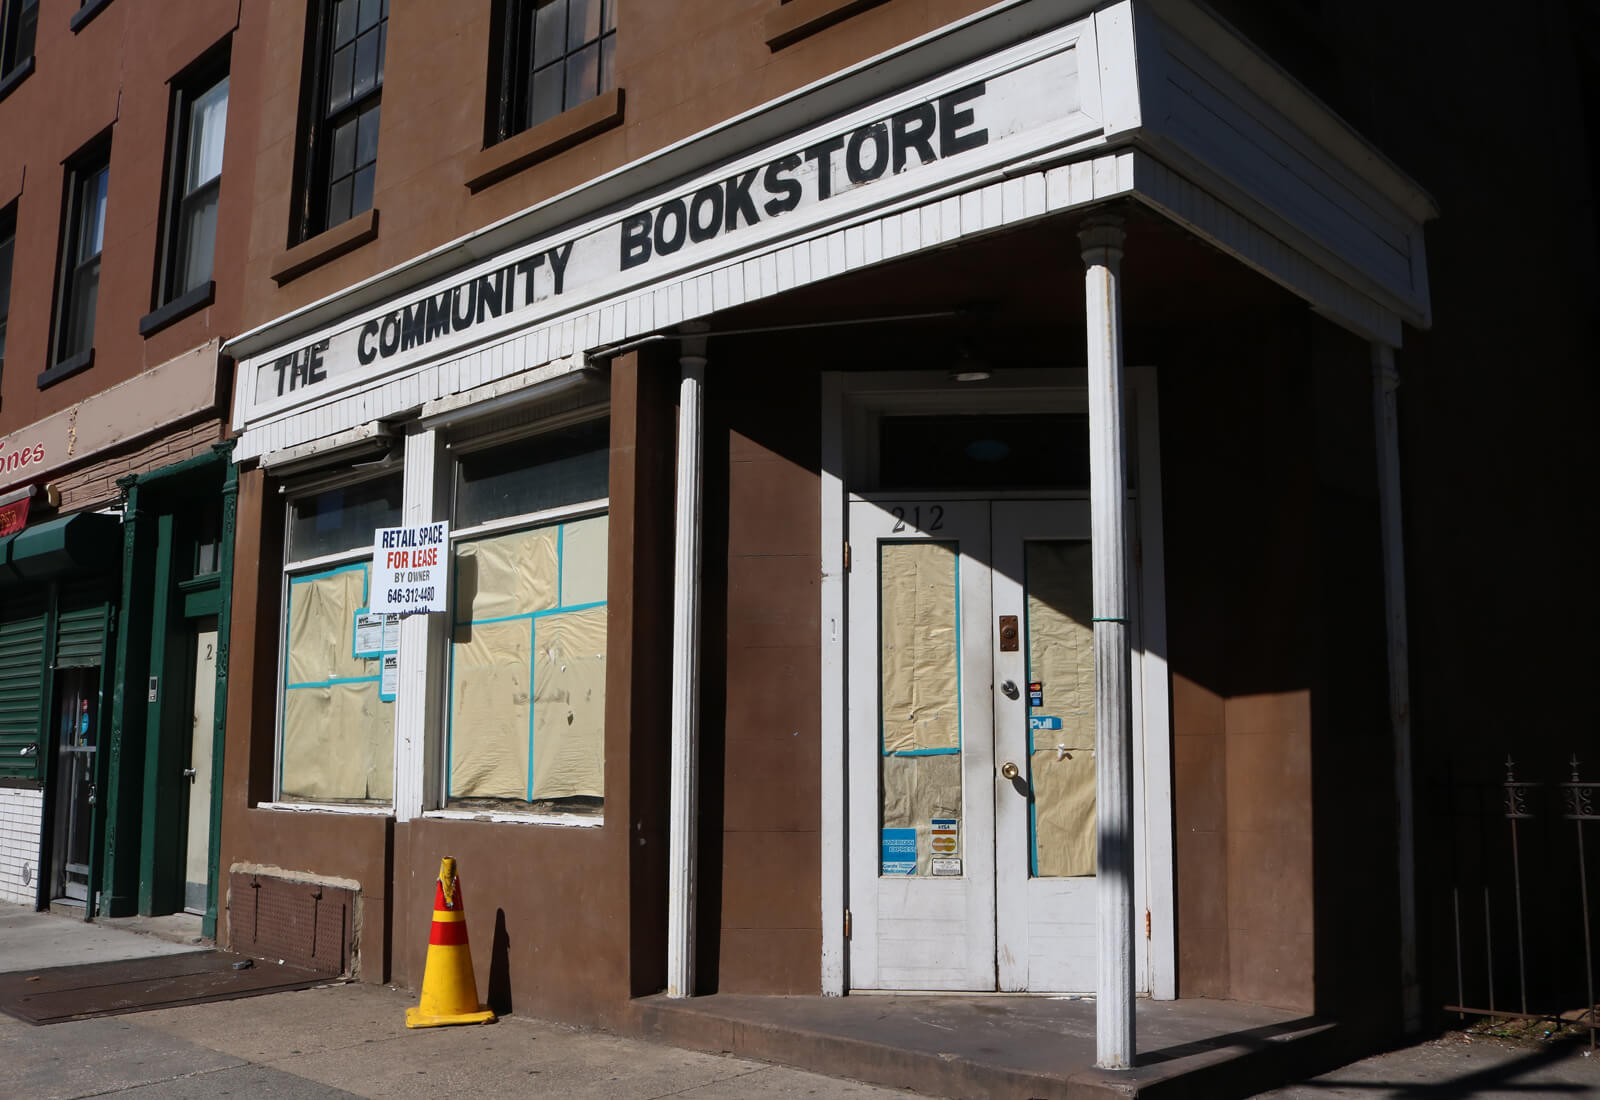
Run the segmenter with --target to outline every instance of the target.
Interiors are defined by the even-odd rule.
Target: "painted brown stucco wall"
[[[817,470],[820,431],[819,378],[814,369],[774,365],[771,344],[718,341],[711,356],[707,437],[706,610],[702,659],[702,867],[720,870],[701,895],[702,928],[715,929],[715,942],[702,935],[700,986],[705,991],[812,995],[820,990],[821,927],[820,746],[820,487]]]
[[[1361,344],[1300,310],[1260,317],[1247,344],[1233,340],[1226,324],[1188,328],[1183,356],[1161,371],[1163,489],[1173,713],[1180,995],[1226,997],[1327,1012],[1364,981],[1393,980],[1392,849],[1379,846],[1393,787],[1384,711],[1382,595],[1370,419],[1370,378]]]

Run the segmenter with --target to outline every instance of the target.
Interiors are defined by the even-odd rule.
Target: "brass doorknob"
[[[1014,762],[1006,762],[1001,769],[1001,773],[1004,778],[1008,780],[1015,780],[1019,774],[1019,768]]]

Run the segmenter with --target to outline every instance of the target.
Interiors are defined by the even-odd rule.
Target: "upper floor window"
[[[0,211],[0,372],[3,372],[6,346],[6,336],[12,276],[16,221],[16,203]]]
[[[51,369],[39,378],[45,385],[89,363],[92,349],[105,230],[109,180],[109,143],[101,142],[70,162],[67,168],[56,313],[56,326]]]
[[[32,59],[36,32],[38,9],[38,0],[0,0],[0,79],[7,77]]]
[[[212,64],[173,85],[170,148],[158,305],[165,305],[210,285],[212,275],[230,80],[224,66]]]
[[[373,200],[389,0],[322,0],[311,5],[308,35],[300,182],[294,240],[302,241],[372,208]]]
[[[537,125],[615,87],[614,58],[617,0],[501,0],[498,71],[491,83],[495,97],[491,110],[490,143],[498,141]]]

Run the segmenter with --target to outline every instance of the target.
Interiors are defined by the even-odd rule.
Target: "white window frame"
[[[440,464],[448,470],[447,515],[451,522],[449,556],[452,581],[457,546],[462,542],[596,515],[610,515],[609,491],[602,497],[455,529],[460,459],[583,423],[602,419],[607,425],[608,471],[611,412],[610,401],[600,401],[485,435],[475,433],[470,423],[456,429],[442,447],[450,460]],[[450,807],[448,767],[450,716],[450,651],[455,615],[454,586],[451,582],[449,606],[443,628],[444,639],[440,654],[441,681],[436,700],[429,708],[434,735],[429,740],[432,777],[425,791],[426,804],[421,816],[432,819],[471,820],[597,829],[605,823],[605,805],[597,814],[498,807]]]
[[[283,486],[283,561],[280,578],[273,770],[273,801],[257,804],[260,809],[301,812],[320,812],[388,817],[394,814],[397,794],[387,801],[355,802],[323,802],[297,799],[285,802],[282,792],[282,767],[287,677],[288,619],[291,579],[335,566],[365,562],[371,565],[371,545],[304,559],[291,559],[291,511],[296,501],[335,489],[344,489],[400,474],[404,486],[404,473],[400,467],[386,465],[382,468],[339,474],[311,475]],[[401,748],[397,739],[396,752]]]

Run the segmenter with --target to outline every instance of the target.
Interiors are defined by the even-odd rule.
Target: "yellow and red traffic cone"
[[[442,861],[437,883],[434,910],[419,1006],[406,1009],[406,1027],[411,1028],[489,1022],[495,1019],[494,1011],[480,1007],[469,949],[461,889],[454,858],[446,857]]]

